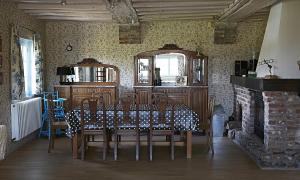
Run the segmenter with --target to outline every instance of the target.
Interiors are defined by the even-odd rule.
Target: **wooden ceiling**
[[[174,20],[208,19],[217,19],[221,17],[224,19],[229,10],[236,6],[237,3],[254,1],[256,0],[14,0],[18,3],[18,8],[23,10],[30,15],[34,16],[39,19],[48,20],[60,20],[83,21],[115,22],[122,24],[132,24],[145,21]],[[261,9],[265,7],[257,8],[255,10],[250,12],[256,19],[260,19],[268,14],[270,8]],[[274,0],[259,0],[262,1],[276,1]],[[66,4],[61,3],[66,1]]]

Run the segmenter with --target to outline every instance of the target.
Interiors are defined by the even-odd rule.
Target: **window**
[[[25,89],[25,96],[28,97],[32,97],[37,92],[36,75],[36,68],[34,55],[34,51],[33,44],[34,44],[32,39],[28,39],[20,38],[20,43],[22,56],[23,62],[24,73]]]

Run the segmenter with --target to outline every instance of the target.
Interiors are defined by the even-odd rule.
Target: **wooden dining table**
[[[191,160],[192,156],[192,132],[199,131],[199,119],[197,114],[188,107],[184,105],[175,105],[173,109],[174,113],[174,130],[186,133],[185,143],[186,147],[186,158]],[[72,138],[72,153],[73,159],[78,159],[78,151],[80,139],[79,140],[81,127],[80,124],[80,108],[76,108],[66,113],[65,117],[67,122],[70,128],[69,132]],[[154,120],[158,119],[158,113],[157,109],[154,105],[140,105],[138,109],[139,109],[139,114],[140,126],[139,126],[141,130],[145,130],[149,129],[150,125],[150,112],[154,113],[153,114]],[[106,109],[107,125],[107,129],[113,130],[114,126],[113,127],[115,107],[113,106],[107,106]],[[117,112],[122,113],[122,109],[117,108]],[[134,114],[135,109],[131,109],[132,113]],[[98,110],[97,113],[101,113],[104,111]],[[150,108],[154,110],[150,111]],[[118,126],[122,128],[122,125]],[[128,128],[124,126],[124,129]],[[83,113],[88,114],[89,113]],[[155,107],[150,107],[151,106]]]

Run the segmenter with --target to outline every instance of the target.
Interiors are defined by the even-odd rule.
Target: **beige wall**
[[[11,120],[10,117],[10,88],[9,79],[10,71],[9,73],[10,61],[9,57],[10,41],[10,24],[21,25],[39,32],[44,35],[44,23],[40,22],[18,10],[16,6],[13,2],[5,1],[0,1],[0,34],[2,37],[3,43],[2,41],[3,49],[3,65],[1,69],[0,67],[0,72],[3,72],[4,77],[3,79],[4,81],[2,85],[0,85],[0,124],[8,125],[9,135],[9,140],[11,136],[11,131],[10,124]],[[11,146],[9,146],[9,150],[11,150]]]
[[[104,63],[108,63],[118,66],[121,72],[121,86],[131,88],[133,84],[133,56],[142,51],[153,50],[161,47],[167,43],[175,43],[180,47],[189,50],[194,50],[199,46],[203,49],[203,53],[209,56],[209,92],[217,97],[217,103],[223,105],[228,116],[232,112],[233,98],[232,86],[229,82],[230,75],[234,73],[234,60],[249,59],[252,57],[252,49],[256,51],[260,50],[266,23],[264,22],[244,22],[239,25],[237,43],[230,45],[216,45],[213,43],[214,33],[213,23],[206,21],[170,21],[166,22],[142,23],[142,44],[130,45],[118,44],[118,26],[110,24],[84,23],[62,22],[50,22],[46,23],[46,39],[47,43],[46,72],[46,84],[48,89],[52,89],[54,84],[58,84],[59,79],[56,75],[56,67],[64,65],[78,62],[87,57],[93,57]],[[65,47],[69,42],[73,47],[73,52],[66,52]]]
[[[264,59],[275,59],[275,62],[271,65],[273,65],[273,74],[277,75],[281,78],[289,78],[300,79],[300,72],[299,67],[296,62],[300,60],[300,1],[298,0],[285,0],[273,6],[271,10],[268,22],[259,60],[261,61]],[[269,74],[268,69],[266,65],[257,67],[257,72],[259,77],[263,77]]]

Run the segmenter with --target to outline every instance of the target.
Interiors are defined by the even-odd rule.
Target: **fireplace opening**
[[[237,103],[235,115],[235,119],[240,122],[242,122],[242,116],[243,114],[242,105],[243,104]]]
[[[254,132],[263,142],[264,138],[264,103],[263,99],[262,92],[256,91],[255,94],[255,109],[254,126]]]

